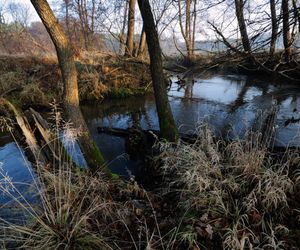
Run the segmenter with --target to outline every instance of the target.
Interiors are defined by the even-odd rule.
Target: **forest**
[[[300,0],[25,0],[0,0],[0,249],[67,249],[71,250],[118,249],[152,250],[211,249],[239,250],[254,249],[300,249]]]

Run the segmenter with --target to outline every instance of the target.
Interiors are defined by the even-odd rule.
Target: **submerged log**
[[[284,146],[275,146],[271,144],[272,139],[273,131],[272,133],[273,125],[267,125],[267,121],[273,123],[274,125],[274,121],[276,112],[274,109],[267,117],[264,121],[261,130],[260,142],[264,144],[261,144],[269,149],[271,153],[283,153],[287,151],[287,150],[291,151],[300,152],[300,146],[292,146],[288,147]],[[131,128],[125,129],[120,128],[102,127],[97,127],[98,133],[103,133],[119,137],[128,138],[132,132]],[[148,142],[148,146],[152,147],[156,140],[161,139],[159,130],[144,130],[140,129],[141,132],[144,133],[149,143]],[[181,140],[187,143],[194,143],[200,139],[198,134],[192,134],[178,133]],[[224,140],[228,142],[231,141],[230,139],[216,138],[216,140]]]
[[[119,128],[103,127],[98,127],[97,129],[99,133],[104,133],[119,137],[128,137],[132,131],[130,128],[126,129]],[[154,141],[161,138],[160,131],[158,130],[154,130],[148,129],[150,130],[144,130],[140,129],[141,132],[145,134],[147,138],[153,141],[154,139]],[[197,140],[198,136],[197,134],[189,134],[179,133],[179,135],[180,139],[184,141],[189,143],[193,143]]]

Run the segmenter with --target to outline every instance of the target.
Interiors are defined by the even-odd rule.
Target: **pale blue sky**
[[[30,15],[30,19],[29,22],[36,21],[40,20],[37,14],[30,1],[31,0],[0,0],[1,6],[3,1],[4,5],[4,6],[8,6],[11,3],[20,3],[25,5],[27,9],[28,7],[29,9]],[[10,16],[7,14],[6,13],[5,18],[8,20],[10,20]]]

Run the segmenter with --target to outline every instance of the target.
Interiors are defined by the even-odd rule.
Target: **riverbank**
[[[36,181],[32,186],[38,188],[37,199],[41,201],[42,206],[32,203],[28,203],[15,190],[13,182],[7,181],[0,188],[7,195],[15,198],[16,207],[14,211],[21,208],[28,221],[11,222],[2,217],[0,223],[1,241],[5,247],[21,247],[25,249],[57,249],[58,245],[68,249],[160,249],[228,249],[233,250],[255,248],[271,248],[297,249],[299,243],[299,212],[300,202],[298,194],[300,190],[299,165],[299,154],[287,151],[282,157],[274,158],[267,149],[267,145],[261,142],[261,134],[249,132],[246,140],[236,140],[230,143],[216,140],[215,136],[207,126],[200,126],[197,131],[200,139],[191,145],[180,141],[176,145],[158,141],[155,147],[158,153],[150,166],[152,188],[146,189],[133,180],[127,181],[109,181],[99,172],[92,175],[88,172],[74,173],[65,161],[58,161],[56,165],[49,168],[38,164],[35,168]]]
[[[254,75],[264,77],[278,81],[286,81],[298,83],[300,82],[300,70],[299,61],[297,55],[287,64],[283,59],[283,51],[278,50],[271,58],[267,52],[255,52],[251,54],[239,53],[234,53],[229,51],[220,53],[212,53],[199,55],[195,55],[193,59],[188,59],[184,57],[165,57],[165,69],[175,72],[186,74],[190,72],[206,73],[210,71],[221,72],[229,74],[239,74]]]
[[[203,77],[203,72],[195,72],[183,78],[172,75],[168,93],[174,117],[181,131],[197,133],[200,137],[193,144],[181,141],[176,145],[158,141],[154,147],[155,154],[145,160],[149,164],[142,164],[143,177],[139,183],[137,173],[132,170],[127,162],[132,161],[133,157],[125,154],[126,140],[101,134],[96,130],[100,126],[106,126],[126,129],[134,125],[146,129],[158,129],[158,121],[153,96],[136,97],[96,102],[81,106],[85,119],[93,137],[104,155],[111,170],[121,175],[129,174],[127,180],[109,180],[100,172],[92,174],[87,171],[74,173],[65,157],[60,155],[53,166],[33,166],[38,181],[31,184],[38,189],[37,195],[42,202],[29,206],[16,191],[11,180],[18,180],[5,174],[5,163],[0,190],[13,196],[18,194],[18,201],[25,202],[25,206],[19,203],[14,209],[24,208],[28,220],[16,226],[4,218],[0,222],[0,240],[8,248],[38,249],[42,248],[55,249],[60,245],[65,249],[203,249],[249,249],[254,248],[265,249],[272,248],[297,249],[300,222],[299,217],[299,151],[295,150],[277,154],[269,150],[274,144],[266,146],[265,142],[276,141],[285,145],[299,145],[298,127],[299,103],[299,87],[287,83],[280,85],[241,75],[222,75],[209,73]],[[67,124],[63,124],[57,129],[54,124],[50,124],[54,134],[61,139],[62,134],[70,137],[62,139],[71,143],[76,156],[76,132]],[[135,146],[133,153],[140,156],[144,146],[142,137]],[[211,124],[199,127],[199,121]],[[265,132],[265,124],[270,130],[271,134]],[[87,61],[81,65],[91,64]],[[233,139],[228,141],[227,136]],[[20,169],[16,163],[15,168]],[[274,112],[269,112],[275,107]]]
[[[76,61],[78,76],[78,85],[81,102],[98,101],[107,98],[125,98],[131,96],[141,95],[152,92],[151,80],[148,64],[141,61],[120,57],[110,54],[98,54],[94,55],[86,54]],[[47,108],[51,102],[55,99],[58,104],[61,100],[61,97],[63,89],[60,71],[56,58],[54,56],[42,57],[18,56],[0,56],[0,88],[1,96],[5,96],[13,103],[20,107],[25,108],[31,107],[40,108]]]

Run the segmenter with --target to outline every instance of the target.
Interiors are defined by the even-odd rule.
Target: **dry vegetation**
[[[144,63],[140,61],[133,61],[107,54],[102,54],[94,55],[84,54],[81,58],[77,60],[77,64],[79,83],[79,91],[82,101],[86,101],[101,100],[105,97],[114,98],[120,98],[132,95],[144,94],[151,91],[151,79],[148,70],[148,66]],[[51,56],[41,58],[25,56],[0,56],[0,85],[1,95],[9,96],[9,99],[14,103],[25,108],[30,106],[33,107],[48,107],[48,104],[54,99],[60,102],[63,87],[62,86],[60,70],[55,57]]]
[[[274,157],[259,141],[260,134],[249,133],[247,140],[238,140],[225,145],[223,141],[217,142],[208,128],[204,127],[199,132],[199,141],[192,145],[179,144],[175,147],[169,144],[162,143],[163,154],[162,159],[165,172],[165,183],[169,184],[165,190],[167,194],[172,194],[174,200],[178,200],[176,211],[183,215],[182,239],[192,248],[201,249],[203,245],[211,249],[217,247],[227,249],[296,249],[299,244],[299,199],[298,195],[300,186],[299,179],[299,166],[300,158],[299,153],[292,153],[288,151],[283,155]]]
[[[47,249],[233,249],[297,249],[299,242],[300,211],[299,207],[300,173],[298,168],[300,160],[299,153],[287,151],[284,155],[273,155],[260,142],[260,134],[249,132],[247,139],[234,141],[230,143],[216,140],[207,125],[198,129],[199,139],[193,145],[180,142],[176,145],[165,142],[158,142],[156,146],[160,151],[156,166],[162,178],[159,186],[147,191],[133,181],[129,183],[107,180],[100,172],[92,175],[87,171],[71,171],[70,162],[57,161],[53,167],[38,165],[34,167],[36,179],[33,185],[38,192],[37,204],[28,204],[24,197],[15,192],[16,188],[10,178],[2,172],[0,190],[10,196],[30,219],[26,222],[12,223],[4,218],[0,218],[0,228],[3,233],[0,239],[6,248],[41,249],[47,245]],[[56,115],[53,131],[60,139],[59,131],[64,130],[70,145],[76,141],[76,133]],[[61,154],[60,159],[66,159]]]

